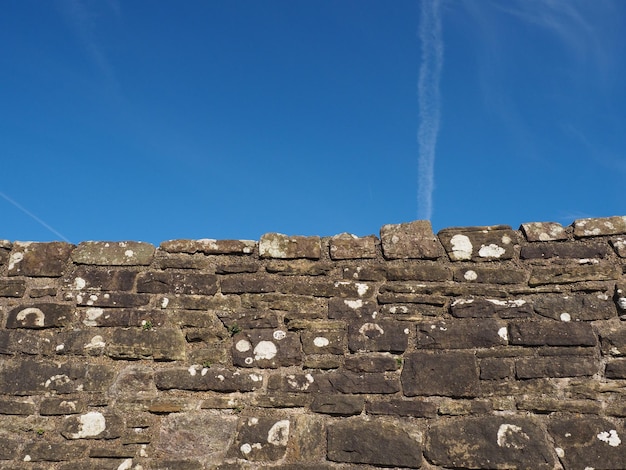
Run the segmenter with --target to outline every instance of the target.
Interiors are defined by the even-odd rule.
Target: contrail
[[[441,0],[422,0],[422,5],[419,32],[421,43],[421,61],[418,85],[419,115],[419,122],[417,139],[419,155],[418,166],[418,219],[431,220],[433,206],[434,176],[434,168],[435,154],[440,117],[440,98],[439,85],[443,61],[443,45],[441,19],[439,9]]]
[[[15,201],[0,191],[0,196],[17,208],[22,211],[47,229],[66,242],[71,243],[68,239],[59,232],[32,213]]]

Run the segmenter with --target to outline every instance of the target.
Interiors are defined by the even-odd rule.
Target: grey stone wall
[[[478,469],[626,469],[626,217],[578,220],[568,227],[552,223],[531,223],[514,230],[507,226],[449,228],[435,235],[427,221],[381,227],[380,236],[356,237],[346,234],[326,238],[266,234],[259,241],[215,240],[173,240],[156,247],[141,242],[0,243],[0,469],[106,469],[129,470],[272,468],[303,469],[367,468]]]

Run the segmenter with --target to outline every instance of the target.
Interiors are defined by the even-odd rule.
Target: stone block
[[[9,276],[52,277],[58,277],[62,275],[68,263],[74,245],[62,242],[39,243],[21,242],[15,242],[13,246],[9,260],[8,273]]]
[[[83,413],[86,409],[87,406],[85,401],[80,398],[72,399],[51,397],[49,398],[43,398],[39,408],[39,414],[43,416],[68,415]]]
[[[446,251],[451,261],[488,261],[512,259],[515,255],[515,247],[518,242],[518,237],[517,232],[513,231],[509,226],[486,226],[482,227],[452,228],[441,230],[438,234],[439,239]]]
[[[609,241],[615,252],[620,258],[625,258],[626,256],[626,237],[618,237],[610,240]]]
[[[510,322],[508,335],[510,344],[514,345],[533,346],[595,346],[598,342],[593,332],[591,324],[579,322],[534,321]]]
[[[229,276],[220,280],[220,286],[222,294],[262,293],[275,292],[278,290],[278,280],[274,277],[261,274],[255,275],[235,275]]]
[[[127,308],[110,308],[91,307],[79,310],[80,317],[83,325],[90,327],[138,327],[148,329],[159,327],[163,325],[168,319],[168,315],[164,312],[160,310],[150,310]]]
[[[150,358],[160,361],[169,361],[184,360],[186,356],[186,343],[185,338],[180,329],[176,328],[141,329],[137,328],[133,329],[125,329],[115,328],[111,336],[111,341],[106,347],[106,354],[113,359],[143,359]]]
[[[320,375],[316,376],[317,384],[317,388],[322,391],[327,391],[327,386],[331,392],[347,394],[393,394],[399,392],[401,388],[397,376],[393,375],[388,376],[382,373],[358,373],[347,371],[336,371],[322,376]],[[327,380],[327,384],[323,383]]]
[[[572,259],[586,260],[591,259],[603,259],[607,257],[609,250],[608,245],[596,243],[590,244],[584,244],[580,242],[558,242],[554,243],[546,243],[526,245],[521,248],[520,258],[533,260],[540,259],[549,259],[553,258]]]
[[[63,327],[69,324],[73,318],[73,309],[70,305],[53,303],[38,303],[36,304],[23,304],[9,311],[7,319],[7,328],[26,328],[35,329]]]
[[[377,316],[378,310],[378,306],[376,302],[370,300],[356,299],[331,298],[328,302],[328,317],[332,319],[344,320],[348,321],[356,319],[373,319]]]
[[[556,467],[553,452],[539,423],[532,419],[508,416],[490,416],[488,417],[470,417],[452,418],[435,422],[431,427],[425,454],[428,460],[435,465],[447,468],[495,469],[518,469],[551,470]]]
[[[162,369],[155,372],[154,378],[156,386],[159,390],[168,390],[213,391],[225,393],[240,392],[250,392],[261,388],[263,384],[263,375],[256,373],[241,373],[236,370],[226,369],[222,367],[206,367],[199,365],[193,365],[187,368]]]
[[[154,269],[167,270],[165,269],[190,270],[204,270],[207,272],[212,272],[214,268],[210,257],[200,253],[196,254],[175,253],[173,254],[167,253],[161,250],[157,250],[151,266]]]
[[[607,379],[626,379],[626,359],[617,359],[607,363],[605,371],[605,375]]]
[[[380,237],[382,244],[383,255],[387,259],[438,259],[442,254],[441,246],[433,233],[431,223],[425,220],[420,220],[408,223],[384,225],[380,231]]]
[[[115,439],[120,437],[125,427],[122,417],[114,413],[107,411],[90,411],[80,415],[67,416],[64,420],[62,426],[61,433],[65,438],[70,440],[85,439]]]
[[[73,261],[77,264],[112,266],[130,266],[149,265],[154,257],[155,247],[148,243],[131,241],[123,242],[101,242],[90,241],[81,243],[73,251],[71,255]]]
[[[119,371],[108,391],[109,396],[118,399],[130,398],[133,399],[152,399],[157,397],[157,391],[155,383],[154,373],[150,368],[140,365],[129,365]]]
[[[266,329],[247,331],[236,334],[233,338],[232,348],[233,364],[240,367],[250,367],[269,368],[286,367],[300,364],[302,359],[301,343],[298,333],[288,332],[281,329],[273,330]]]
[[[9,434],[2,433],[0,436],[0,461],[5,461],[13,459],[17,457],[19,452],[20,447],[22,443],[18,437],[17,439]]]
[[[505,358],[494,357],[490,358],[484,358],[480,360],[480,380],[500,380],[514,377],[514,362],[512,358]]]
[[[241,306],[245,309],[250,309],[276,311],[283,312],[286,319],[290,320],[306,318],[308,319],[321,318],[326,318],[328,311],[328,300],[324,298],[314,298],[302,295],[290,295],[274,293],[266,294],[243,294],[240,296],[241,300]]]
[[[579,219],[574,221],[574,236],[578,238],[599,236],[612,235],[626,234],[626,216],[618,216],[616,217]]]
[[[532,223],[523,223],[520,228],[529,242],[566,240],[568,237],[566,232],[561,224],[553,222],[536,222]]]
[[[602,354],[606,356],[626,356],[626,325],[621,322],[607,322],[598,326],[601,346]]]
[[[540,267],[532,267],[530,279],[528,280],[530,286],[537,286],[549,284],[567,284],[585,281],[606,281],[618,279],[620,275],[620,271],[615,265],[602,263],[596,264],[571,265]]]
[[[434,418],[437,414],[437,404],[432,401],[417,399],[410,400],[396,399],[387,399],[383,400],[369,401],[366,404],[366,413],[373,415],[391,415],[418,418]]]
[[[140,274],[137,280],[137,293],[173,294],[200,295],[214,295],[217,291],[217,278],[214,274],[192,273],[176,273],[165,271],[153,271]]]
[[[0,297],[5,297],[22,298],[26,290],[26,285],[25,281],[21,280],[5,279],[0,279]]]
[[[389,466],[405,468],[420,468],[422,464],[422,448],[420,440],[408,433],[405,424],[398,422],[389,422],[378,419],[367,420],[359,418],[329,424],[327,433],[328,459],[332,461],[380,466]]]
[[[612,469],[616,470],[624,468],[624,462],[626,462],[626,446],[622,440],[625,435],[623,420],[616,422],[606,419],[588,415],[562,416],[557,415],[550,419],[548,425],[548,431],[556,443],[556,450],[563,465],[566,469],[583,468]]]
[[[376,246],[378,241],[376,236],[358,237],[349,233],[344,233],[335,236],[330,239],[329,246],[330,257],[334,260],[357,259],[375,258],[377,254]]]
[[[355,266],[343,267],[343,278],[347,279],[367,281],[381,281],[386,279],[386,267],[379,265],[359,265]]]
[[[46,462],[46,465],[50,465],[50,462],[59,462],[80,459],[86,453],[87,445],[79,442],[65,442],[51,443],[44,441],[34,441],[26,444],[21,453],[23,456],[21,460],[27,462]],[[32,464],[28,464],[30,469]]]
[[[290,419],[283,417],[249,417],[240,419],[237,429],[237,434],[235,440],[229,449],[228,456],[251,461],[276,461],[284,457],[290,437],[291,423]]]
[[[473,397],[478,396],[480,389],[478,365],[474,354],[467,352],[447,352],[437,353],[418,352],[406,354],[401,377],[403,391],[405,396],[432,395],[459,397]]]
[[[259,244],[259,257],[264,258],[293,259],[301,258],[312,259],[319,259],[321,256],[321,241],[320,237],[316,236],[307,237],[303,236],[289,236],[277,233],[269,233],[261,236]]]
[[[199,310],[216,310],[228,313],[233,312],[241,308],[242,300],[241,296],[231,295],[226,296],[219,294],[212,296],[186,295],[163,295],[157,296],[156,304],[163,309],[176,309]]]
[[[516,361],[516,378],[521,379],[544,378],[556,378],[571,377],[592,376],[600,371],[598,363],[593,358],[570,356],[551,356],[547,357],[529,357],[521,358]]]
[[[10,399],[0,398],[0,414],[5,415],[32,415],[35,413],[36,407],[34,402],[28,399]]]
[[[525,284],[528,279],[528,273],[520,269],[500,267],[496,268],[476,266],[468,268],[458,268],[454,271],[453,280],[457,282],[482,283],[507,285],[508,284]]]
[[[160,249],[169,253],[186,253],[190,254],[199,253],[203,253],[209,255],[219,255],[223,254],[242,255],[248,255],[254,253],[257,243],[251,240],[225,240],[203,239],[197,240],[175,240],[165,241],[160,244]]]
[[[464,320],[421,322],[417,324],[417,348],[440,349],[489,348],[506,345],[508,337],[507,327],[504,322],[493,319],[462,319]]]
[[[362,412],[364,405],[364,399],[359,396],[331,394],[316,394],[310,406],[311,411],[318,413],[326,414],[334,416],[346,416],[357,415]]]
[[[134,270],[114,268],[98,268],[86,265],[78,265],[70,274],[64,278],[64,283],[71,289],[79,291],[83,290],[90,291],[132,291],[138,271]]]
[[[352,354],[346,356],[344,366],[346,369],[354,372],[366,372],[370,373],[377,372],[394,371],[398,369],[402,362],[401,358],[393,356],[389,354],[379,354],[368,353],[356,355]]]
[[[382,320],[379,321],[374,320],[370,321],[356,321],[349,324],[348,331],[348,347],[351,352],[381,351],[392,352],[404,352],[408,345],[408,338],[410,331],[410,327],[409,322]]]
[[[605,320],[616,317],[617,313],[614,301],[609,294],[602,292],[596,292],[588,294],[581,293],[555,294],[543,294],[535,298],[533,302],[534,311],[538,314],[555,320],[568,321],[582,321]]]
[[[285,461],[296,462],[292,465],[283,463],[279,466],[285,470],[329,470],[332,468],[328,465],[318,463],[325,460],[326,452],[326,432],[324,424],[324,419],[315,415],[296,415],[291,422],[289,442]],[[307,464],[304,462],[315,462],[311,464]]]
[[[332,330],[328,331],[320,330],[316,330],[312,331],[303,331],[301,334],[301,339],[303,352],[307,355],[316,354],[324,354],[343,355],[346,342],[346,335],[345,331],[340,331]]]
[[[225,275],[231,274],[248,273],[256,273],[259,269],[259,265],[255,263],[247,263],[237,262],[239,263],[221,264],[215,267],[215,273]]]
[[[101,307],[120,307],[124,308],[135,307],[141,307],[147,305],[151,299],[150,295],[144,294],[136,294],[124,292],[109,292],[82,293],[82,292],[76,295],[76,302],[78,306]]]
[[[329,263],[304,259],[294,259],[292,260],[280,261],[273,260],[267,261],[265,268],[268,273],[275,273],[284,276],[322,276],[328,274],[333,269],[333,265]]]
[[[525,318],[533,315],[533,308],[532,303],[524,299],[508,299],[504,300],[500,299],[480,298],[460,298],[453,301],[450,305],[450,312],[454,317],[461,318],[490,318],[494,317],[506,319],[515,318]]]
[[[440,282],[452,280],[452,273],[450,269],[435,262],[423,261],[405,261],[403,262],[390,262],[386,264],[386,278],[391,281],[417,281]]]

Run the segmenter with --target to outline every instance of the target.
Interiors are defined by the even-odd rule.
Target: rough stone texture
[[[172,240],[155,249],[146,243],[85,242],[76,247],[63,243],[0,243],[0,468],[44,470],[268,469],[446,468],[473,469],[624,469],[626,404],[626,237],[624,217],[578,221],[573,228],[551,223],[524,224],[518,232],[504,226],[443,229],[436,238],[428,222],[384,226],[379,240],[374,236],[358,238],[345,234],[330,238],[265,235],[262,242],[233,240]]]

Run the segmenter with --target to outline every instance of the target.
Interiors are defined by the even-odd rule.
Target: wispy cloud
[[[69,243],[71,243],[67,238],[55,229],[38,217],[24,207],[20,204],[9,197],[5,193],[0,192],[0,196],[15,207],[19,209],[48,230],[57,236],[61,239]]]
[[[442,30],[439,0],[423,0],[422,5],[419,32],[421,43],[421,61],[418,84],[419,113],[418,142],[419,159],[418,164],[418,218],[427,220],[431,219],[433,208],[434,178],[434,169],[437,139],[440,125],[441,106],[440,99],[440,80],[443,61],[444,46],[442,36]]]

